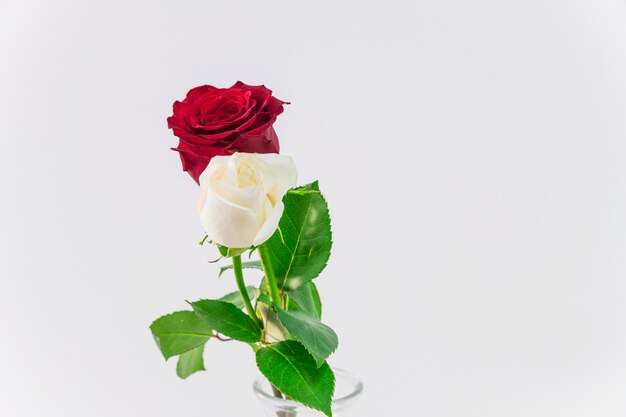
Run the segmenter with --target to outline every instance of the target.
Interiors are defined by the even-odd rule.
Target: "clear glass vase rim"
[[[336,378],[339,376],[348,380],[354,387],[352,391],[346,395],[333,399],[332,406],[340,406],[359,396],[363,390],[363,383],[352,374],[340,368],[332,368]],[[254,391],[268,401],[277,405],[290,405],[298,407],[304,407],[303,405],[292,400],[280,398],[271,395],[262,388],[262,384],[267,381],[264,376],[259,376],[254,380],[253,387]]]

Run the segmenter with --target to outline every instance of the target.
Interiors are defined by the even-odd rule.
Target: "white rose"
[[[265,242],[275,232],[284,209],[282,198],[288,190],[296,185],[297,171],[291,157],[277,154],[264,154],[236,153],[230,156],[214,156],[205,170],[200,176],[199,180],[202,193],[198,206],[198,210],[202,224],[210,240],[223,246],[231,248],[245,248]]]

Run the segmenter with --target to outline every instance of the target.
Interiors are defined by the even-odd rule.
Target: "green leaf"
[[[180,311],[160,317],[151,324],[150,328],[158,346],[166,360],[173,356],[181,354],[204,344],[212,335],[212,331],[211,327],[201,320],[191,311]]]
[[[263,270],[262,269],[262,267],[261,262],[257,260],[258,261],[250,261],[242,262],[242,268],[255,269]],[[221,277],[222,275],[225,271],[233,269],[233,265],[228,265],[220,268],[220,271],[218,277]]]
[[[278,286],[287,290],[293,290],[317,277],[325,267],[330,256],[332,237],[330,219],[327,204],[319,189],[317,181],[308,185],[289,190],[283,198],[285,208],[276,231],[268,241],[264,244],[268,250],[277,280]]]
[[[178,376],[183,379],[198,371],[205,370],[203,360],[204,344],[197,347],[180,355],[177,364],[176,371]]]
[[[270,345],[257,351],[256,356],[257,365],[265,377],[275,386],[288,397],[303,404],[308,407],[319,410],[328,416],[332,417],[331,404],[334,391],[335,380],[333,372],[326,362],[318,368],[314,359],[298,341],[289,340]]]
[[[225,295],[220,300],[236,305],[240,309],[244,308],[243,300],[242,302],[240,292],[236,291]],[[251,286],[247,286],[246,289],[249,298],[252,300],[255,298],[255,287]]]
[[[299,310],[303,311],[320,319],[321,318],[322,310],[321,300],[317,289],[313,281],[300,286],[294,290],[287,293],[290,299],[296,303]],[[290,307],[288,310],[296,310]]]
[[[271,300],[269,296],[269,295],[261,293],[258,297],[257,300],[259,302],[264,304],[268,306],[271,306],[272,304]]]
[[[268,295],[260,293],[255,309],[261,317],[263,324],[263,341],[270,343],[274,343],[282,341],[288,338],[288,333],[278,318],[277,313],[274,311],[273,304]]]
[[[261,280],[260,282],[259,289],[261,294],[269,294],[269,288],[266,276],[264,275]]]
[[[226,301],[214,300],[202,300],[191,303],[191,304],[197,316],[218,332],[234,339],[246,342],[252,343],[260,341],[261,337],[261,330],[257,324],[249,316],[244,313],[235,305]]]
[[[331,328],[324,324],[315,317],[302,311],[288,311],[278,308],[277,312],[280,322],[295,339],[299,341],[316,360],[317,366],[321,366],[325,361],[336,349],[338,345],[338,338],[335,332]]]

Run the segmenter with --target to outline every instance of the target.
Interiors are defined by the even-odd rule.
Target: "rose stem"
[[[297,413],[294,411],[277,411],[276,413],[277,417],[296,417]],[[270,384],[274,395],[277,398],[284,399],[287,397],[283,397],[282,393],[272,384]]]
[[[248,313],[255,323],[262,327],[258,318],[255,313],[254,309],[252,306],[245,284],[243,274],[241,256],[237,255],[232,257],[233,268],[237,285],[241,298]]]
[[[270,384],[271,386],[271,388],[275,397],[283,399],[282,393],[272,384]]]
[[[278,307],[283,308],[281,297],[278,288],[275,275],[273,269],[272,265],[267,248],[262,244],[258,249],[262,265],[268,285],[270,293],[270,297],[273,303]]]
[[[268,285],[272,302],[278,307],[283,308],[282,301],[271,262],[267,248],[262,244],[258,249],[262,265]],[[296,417],[296,413],[288,411],[276,411],[277,417]],[[270,384],[275,397],[282,399],[284,398],[280,390],[272,384]]]

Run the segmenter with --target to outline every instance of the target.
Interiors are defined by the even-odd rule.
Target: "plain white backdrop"
[[[301,184],[317,178],[330,203],[335,245],[329,266],[317,281],[324,300],[325,319],[340,335],[340,346],[330,363],[356,372],[367,385],[359,416],[520,416],[626,416],[626,4],[625,0],[321,1],[0,1],[0,415],[4,417],[162,416],[261,416],[250,387],[256,368],[249,347],[209,342],[205,355],[208,371],[181,381],[175,376],[174,361],[164,363],[147,328],[153,318],[185,306],[184,300],[218,296],[235,288],[232,277],[216,278],[218,266],[207,263],[215,254],[197,244],[203,233],[195,212],[198,187],[180,168],[175,138],[165,126],[172,102],[200,83],[228,86],[238,80],[270,87],[278,98],[293,102],[275,124],[283,152],[296,158]]]

